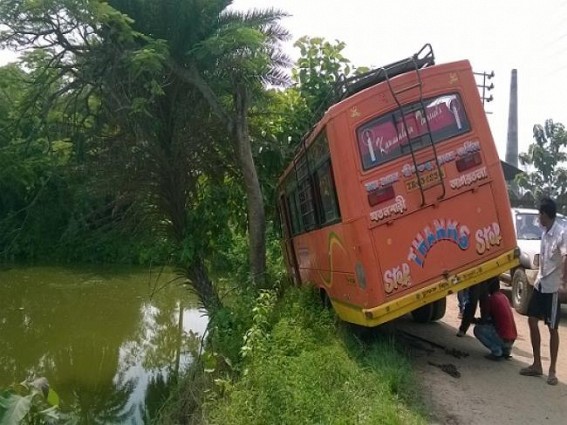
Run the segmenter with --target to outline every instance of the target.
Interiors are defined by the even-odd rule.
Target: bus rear
[[[295,268],[303,281],[313,282],[323,290],[342,320],[368,326],[375,326],[410,312],[420,321],[437,320],[444,314],[445,297],[449,294],[497,276],[517,264],[517,251],[506,186],[496,147],[491,135],[470,64],[464,61],[440,65],[420,64],[414,56],[406,61],[406,69],[396,62],[390,69],[382,68],[372,84],[359,78],[353,83],[362,87],[347,96],[328,110],[308,145],[313,146],[322,139],[327,143],[340,220],[328,226],[319,226],[289,238],[287,257],[294,254]],[[313,197],[317,199],[317,181],[313,180]]]

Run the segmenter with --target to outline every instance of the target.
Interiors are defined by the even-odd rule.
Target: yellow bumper
[[[331,300],[334,309],[342,320],[364,326],[373,327],[392,320],[425,305],[443,298],[448,295],[496,276],[519,265],[519,251],[516,249],[487,262],[452,276],[448,276],[432,284],[396,299],[372,308],[365,309],[335,299]]]

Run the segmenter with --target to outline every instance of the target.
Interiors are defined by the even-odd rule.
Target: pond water
[[[145,268],[61,267],[6,267],[0,270],[0,389],[31,378],[45,377],[60,397],[62,411],[70,412],[81,424],[143,423],[153,416],[168,396],[177,376],[192,360],[199,349],[200,339],[206,328],[207,320],[191,293],[177,282],[171,282],[176,276],[171,272],[151,271]]]

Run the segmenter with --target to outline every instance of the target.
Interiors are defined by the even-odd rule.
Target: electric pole
[[[483,105],[483,107],[485,103],[491,102],[493,99],[492,93],[487,97],[488,92],[495,88],[493,82],[488,85],[488,81],[492,79],[495,75],[493,70],[489,73],[485,72],[480,73],[474,72],[472,73],[476,76],[482,77],[482,84],[477,83],[478,88],[482,89],[481,93],[481,97]],[[492,113],[488,112],[484,111],[488,114]]]

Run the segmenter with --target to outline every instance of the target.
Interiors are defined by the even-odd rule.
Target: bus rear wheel
[[[333,307],[330,299],[326,291],[322,289],[319,289],[319,292],[321,303],[325,309],[329,310],[333,310]]]
[[[433,316],[433,303],[428,304],[413,310],[411,313],[413,320],[419,323],[426,323],[430,321]]]
[[[443,298],[434,302],[423,306],[411,312],[413,320],[419,323],[425,323],[439,320],[444,316],[446,309],[446,298]]]
[[[445,297],[432,303],[433,307],[433,313],[431,319],[431,321],[435,321],[439,320],[444,317],[446,310],[446,299]]]

